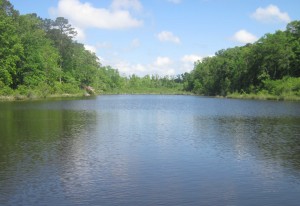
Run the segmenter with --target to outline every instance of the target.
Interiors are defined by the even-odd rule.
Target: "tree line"
[[[112,92],[126,88],[131,89],[145,87],[173,87],[176,83],[174,78],[161,77],[155,76],[150,77],[149,75],[142,78],[135,75],[127,77],[121,76],[118,71],[109,66],[102,66],[100,61],[95,54],[85,49],[84,45],[75,41],[76,31],[65,17],[59,17],[54,20],[48,19],[43,19],[34,14],[21,15],[8,0],[0,0],[0,96],[16,94],[25,95],[32,95],[33,93],[39,96],[45,96],[53,94],[60,94],[67,93],[72,94],[80,92],[85,86],[92,86],[98,92]]]
[[[205,58],[201,61],[196,62],[193,70],[189,73],[183,74],[184,82],[184,89],[201,95],[224,96],[236,93],[237,94],[267,94],[279,96],[284,95],[300,96],[300,21],[293,21],[288,24],[285,31],[277,31],[273,34],[266,34],[253,44],[247,44],[244,46],[225,49],[216,52],[214,56]]]
[[[56,94],[71,94],[82,93],[84,88],[91,85],[99,93],[178,93],[191,92],[199,95],[220,96],[237,96],[241,94],[246,94],[280,96],[291,96],[300,99],[300,21],[294,21],[289,23],[284,31],[277,31],[273,34],[266,34],[253,44],[248,44],[244,46],[225,49],[216,52],[214,56],[205,58],[201,61],[195,62],[194,68],[191,72],[178,75],[161,77],[157,75],[148,75],[141,77],[135,75],[125,76],[120,75],[119,71],[109,66],[103,66],[95,53],[86,50],[84,45],[75,40],[76,31],[65,17],[59,17],[54,20],[41,18],[34,14],[21,15],[8,0],[0,0],[0,96],[10,95],[37,96],[46,96]]]

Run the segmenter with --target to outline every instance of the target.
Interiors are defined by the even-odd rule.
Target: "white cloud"
[[[96,53],[97,52],[97,48],[95,46],[89,45],[84,45],[85,49],[93,53]]]
[[[289,17],[288,13],[284,12],[281,12],[279,8],[276,6],[271,4],[265,8],[260,8],[262,7],[257,8],[255,12],[251,15],[251,17],[259,21],[266,23],[273,23],[282,22],[287,23],[291,21],[290,17]]]
[[[188,54],[190,55],[185,55],[180,58],[176,60],[173,60],[169,57],[163,56],[159,56],[154,59],[151,63],[146,64],[138,62],[139,63],[131,63],[125,60],[120,59],[119,57],[115,56],[116,58],[108,60],[109,59],[104,59],[104,60],[100,58],[102,63],[106,65],[110,65],[114,68],[119,70],[120,74],[128,76],[134,74],[139,76],[152,75],[158,75],[162,77],[167,75],[171,76],[173,75],[182,74],[186,72],[190,72],[194,68],[194,64],[197,60],[201,61],[204,57],[194,54]]]
[[[99,60],[99,62],[102,66],[103,64],[103,63],[107,60],[103,57],[98,55],[97,56]]]
[[[130,12],[124,9],[127,1],[120,3],[122,1],[114,1],[112,6],[114,3],[123,9],[117,9],[113,10],[102,8],[98,8],[94,7],[89,3],[82,3],[78,0],[60,0],[58,4],[57,8],[51,8],[50,13],[54,16],[63,16],[69,20],[73,24],[81,29],[86,28],[114,29],[122,29],[126,28],[139,27],[144,23],[140,20],[136,19],[131,16]],[[131,7],[135,4],[129,4]]]
[[[171,42],[179,44],[180,42],[180,38],[176,36],[171,32],[167,31],[164,31],[160,32],[157,36],[158,39],[163,42]]]
[[[85,34],[84,30],[78,27],[74,27],[75,31],[76,29],[77,34],[75,38],[76,40],[81,41],[85,40],[86,35]]]
[[[179,66],[181,64],[179,72],[178,70],[177,73],[177,74],[181,74],[186,72],[190,72],[194,67],[194,63],[198,61],[200,61],[204,58],[203,57],[195,54],[187,54],[189,55],[184,55],[180,60]]]
[[[139,64],[132,64],[128,62],[124,61],[120,61],[112,65],[113,67],[114,68],[119,70],[120,74],[130,75],[135,74],[141,76],[146,75],[147,71],[147,67],[145,65]]]
[[[170,58],[166,57],[157,57],[154,63],[154,65],[158,67],[162,67],[170,65],[172,62]]]
[[[181,3],[181,0],[169,0],[167,1],[175,4],[177,4]]]
[[[132,9],[137,11],[141,11],[142,10],[142,6],[140,2],[138,1],[140,0],[114,0],[111,5],[111,6],[114,10],[127,9]]]
[[[169,57],[157,57],[153,62],[148,64],[136,63],[130,63],[130,62],[119,59],[108,61],[103,62],[108,65],[110,65],[114,68],[119,70],[120,74],[129,76],[130,75],[134,74],[143,77],[141,76],[150,75],[156,75],[156,74],[160,76],[173,75],[180,74],[175,70],[173,62]]]
[[[254,43],[258,38],[254,35],[245,30],[241,30],[237,32],[236,32],[232,38],[232,40],[237,41],[237,42],[246,44],[247,43]]]
[[[193,63],[197,61],[200,61],[204,58],[198,55],[192,54],[189,55],[184,55],[181,59],[182,62],[189,63]]]

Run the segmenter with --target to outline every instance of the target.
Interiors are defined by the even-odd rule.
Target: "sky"
[[[150,75],[170,76],[189,72],[194,68],[194,62],[213,55],[220,50],[244,45],[248,43],[253,43],[267,33],[273,33],[278,30],[284,30],[289,22],[300,19],[300,1],[296,0],[12,0],[10,1],[21,14],[35,13],[40,17],[54,19],[61,16],[66,18],[77,31],[76,41],[84,44],[86,48],[98,56],[102,65],[108,65],[119,70],[120,74],[128,76],[134,74],[139,76]]]

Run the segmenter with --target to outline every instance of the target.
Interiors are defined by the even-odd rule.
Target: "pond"
[[[110,95],[91,98],[54,101],[14,102],[0,102],[0,205],[54,205],[58,206],[89,205],[300,205],[300,102],[285,102],[223,99],[192,96],[160,95]]]

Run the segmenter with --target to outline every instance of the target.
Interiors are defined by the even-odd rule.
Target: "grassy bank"
[[[264,100],[268,100],[285,101],[300,101],[300,96],[295,95],[291,94],[280,95],[280,96],[270,94],[260,93],[254,94],[256,93],[249,93],[251,94],[243,93],[233,93],[226,96],[227,98],[244,99],[251,99]]]
[[[50,99],[68,98],[81,97],[85,97],[87,96],[82,93],[78,93],[74,94],[53,94],[46,96],[39,96],[35,95],[31,96],[21,95],[10,95],[0,96],[0,101],[31,101],[35,100]]]
[[[58,98],[79,97],[83,97],[88,95],[87,91],[71,84],[57,84],[53,86],[50,86],[46,84],[42,83],[40,83],[38,87],[27,87],[23,85],[19,85],[17,89],[11,89],[10,87],[4,86],[0,89],[0,101],[15,101],[36,100],[45,99]]]
[[[77,98],[86,97],[86,93],[83,91],[79,93],[67,94],[68,93],[60,94],[53,94],[46,96],[40,96],[34,95],[30,96],[22,95],[16,94],[18,95],[10,95],[0,96],[0,101],[30,101],[46,99],[56,99]],[[105,95],[116,94],[124,94],[145,95],[149,94],[152,95],[195,95],[194,93],[176,90],[168,89],[170,90],[149,89],[145,90],[146,89],[140,90],[132,90],[129,89],[125,90],[115,90],[103,92],[100,93],[95,95],[101,95],[101,94]],[[226,98],[239,99],[248,99],[265,100],[288,101],[300,101],[300,96],[292,95],[279,96],[268,94],[261,94],[263,93],[256,94],[252,93],[248,94],[244,93],[234,93],[227,95]]]
[[[174,95],[183,95],[192,94],[189,92],[183,91],[182,89],[174,88],[148,88],[142,87],[144,88],[120,88],[104,92],[102,93],[105,94],[157,94]]]
[[[0,101],[27,101],[45,99],[63,98],[86,97],[88,93],[84,90],[79,89],[75,89],[75,88],[63,91],[61,90],[55,91],[51,91],[47,89],[42,90],[38,89],[33,90],[25,88],[20,88],[20,89],[3,92],[0,91]],[[105,91],[96,91],[95,95],[99,95],[104,94],[104,95],[111,94],[150,94],[157,95],[161,94],[166,95],[191,95],[192,93],[184,91],[180,88],[148,88],[142,87],[144,88],[120,88],[112,89]]]
[[[284,78],[280,80],[272,80],[266,79],[268,80],[263,81],[263,86],[256,91],[249,93],[233,93],[226,96],[229,98],[250,99],[272,100],[277,100],[296,101],[300,101],[300,78],[284,77],[286,78]]]
[[[48,87],[32,89],[21,87],[15,90],[9,89],[4,89],[0,90],[0,101],[26,101],[46,99],[56,99],[75,98],[79,98],[88,96],[86,91],[77,87],[65,86],[58,89],[49,88]],[[267,89],[256,92],[248,93],[232,93],[227,95],[226,98],[245,99],[271,100],[284,101],[300,101],[299,86],[293,82],[291,83],[291,79],[287,79],[279,81],[266,82]],[[142,94],[165,95],[196,95],[192,93],[185,91],[180,87],[172,87],[174,88],[166,87],[133,87],[135,88],[128,87],[123,88],[119,88],[111,89],[104,91],[96,91],[95,95],[108,94]],[[299,79],[297,79],[298,84]]]

